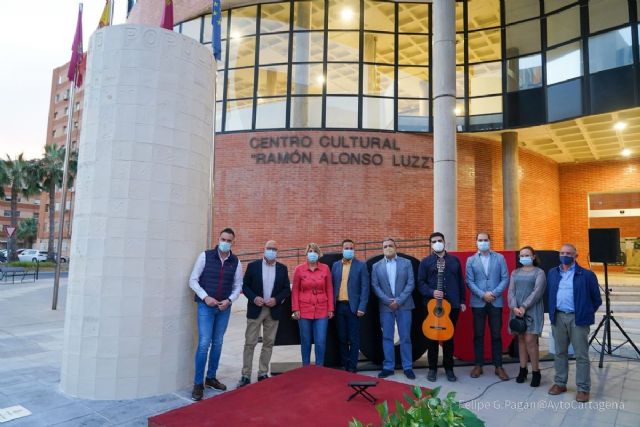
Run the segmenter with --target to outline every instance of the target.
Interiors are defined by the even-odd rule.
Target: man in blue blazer
[[[576,382],[577,388],[576,401],[581,402],[588,402],[590,391],[590,364],[588,352],[589,348],[588,344],[590,327],[595,321],[595,313],[602,303],[597,277],[593,272],[580,266],[575,262],[578,254],[574,244],[564,244],[559,251],[560,265],[549,270],[547,277],[548,300],[549,316],[552,328],[556,352],[554,362],[555,374],[553,386],[547,392],[552,395],[557,395],[567,391],[568,369],[568,345],[573,344],[576,360]]]
[[[266,242],[262,259],[249,263],[243,279],[242,291],[247,298],[247,321],[243,359],[242,375],[237,387],[245,386],[250,383],[254,350],[262,329],[263,342],[259,360],[258,382],[268,378],[269,364],[278,328],[279,320],[282,314],[282,304],[291,293],[287,266],[276,261],[277,253],[277,243],[272,240]]]
[[[490,237],[488,233],[477,233],[476,241],[478,252],[467,259],[466,268],[466,280],[471,293],[470,303],[473,313],[475,365],[470,374],[471,378],[476,378],[483,374],[482,368],[484,361],[484,339],[486,318],[488,318],[491,336],[492,360],[495,369],[495,373],[502,381],[510,379],[502,367],[502,341],[501,337],[502,325],[503,293],[509,284],[509,277],[506,262],[502,255],[490,250]]]
[[[343,259],[332,264],[332,281],[334,289],[335,309],[341,359],[344,367],[347,371],[356,372],[360,345],[360,319],[365,313],[369,297],[369,276],[366,264],[355,258],[355,243],[348,238],[342,241]]]
[[[412,360],[411,329],[412,311],[415,307],[412,296],[415,285],[413,270],[411,263],[408,259],[397,257],[395,240],[389,237],[384,239],[383,244],[384,257],[373,265],[371,283],[373,289],[379,300],[380,320],[382,328],[384,361],[382,371],[378,374],[378,378],[385,378],[394,374],[395,364],[395,358],[394,335],[396,322],[397,323],[400,340],[400,350],[402,366],[406,377],[410,379],[415,379],[415,375],[412,369]]]

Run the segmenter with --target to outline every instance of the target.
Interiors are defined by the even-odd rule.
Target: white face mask
[[[438,253],[442,252],[443,251],[445,246],[443,242],[436,242],[431,245],[433,250]]]
[[[490,243],[487,241],[478,241],[477,244],[478,249],[483,252],[489,250],[490,246]]]

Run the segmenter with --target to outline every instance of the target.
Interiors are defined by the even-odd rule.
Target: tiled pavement
[[[51,311],[52,280],[47,280],[12,285],[0,282],[0,408],[19,404],[30,410],[33,415],[2,424],[10,427],[55,425],[60,426],[147,425],[147,417],[190,404],[190,386],[172,393],[144,399],[116,401],[94,401],[74,398],[61,393],[58,388],[66,287],[63,280],[58,311]],[[640,427],[640,361],[607,357],[603,370],[597,367],[597,354],[592,352],[592,402],[588,405],[577,404],[574,400],[575,387],[571,382],[576,369],[571,366],[569,393],[554,397],[546,394],[553,378],[552,362],[543,362],[543,384],[537,389],[513,381],[499,382],[489,369],[485,369],[485,375],[477,379],[469,378],[470,367],[455,368],[460,381],[452,384],[445,381],[441,372],[436,385],[441,385],[444,393],[453,390],[457,392],[457,397],[476,413],[490,426],[627,426]],[[225,340],[218,378],[232,388],[239,378],[245,321],[243,303],[235,304]],[[300,361],[299,347],[276,347],[272,361]],[[417,369],[418,380],[409,381],[400,373],[389,379],[433,387],[425,378],[426,369]],[[633,317],[624,321],[632,328],[640,328],[640,319]],[[517,364],[505,366],[511,376],[517,374]],[[208,389],[204,397],[211,397],[217,393]],[[541,346],[546,349],[546,339],[541,339]],[[374,376],[377,372],[370,371],[363,374]],[[416,365],[425,366],[422,359]]]

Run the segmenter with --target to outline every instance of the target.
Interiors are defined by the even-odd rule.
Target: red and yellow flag
[[[109,26],[111,21],[111,1],[113,0],[106,0],[105,4],[99,23],[98,28],[103,28],[101,27]]]

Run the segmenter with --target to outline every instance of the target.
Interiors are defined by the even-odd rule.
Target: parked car
[[[62,263],[66,263],[68,260],[65,256],[61,256],[60,261]],[[55,252],[53,255],[54,260],[56,260],[57,255]],[[45,255],[49,253],[46,251],[44,251]]]
[[[21,252],[18,256],[19,261],[24,262],[46,261],[47,257],[47,251],[41,251],[33,249],[27,249]]]

